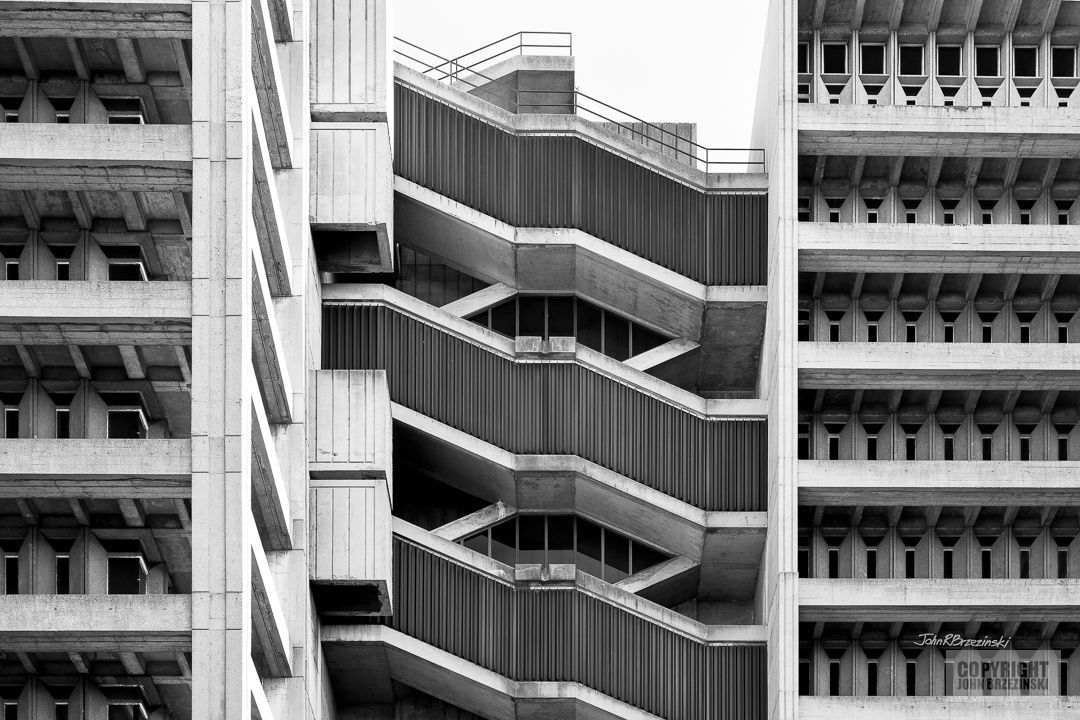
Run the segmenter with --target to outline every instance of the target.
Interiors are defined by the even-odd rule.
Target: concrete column
[[[251,539],[245,517],[250,507],[250,398],[254,391],[251,367],[251,295],[252,109],[258,106],[251,87],[251,2],[247,0],[194,0],[192,4],[192,113],[193,122],[192,261],[192,523],[192,716],[203,718],[251,718],[251,680],[247,670],[251,653]]]

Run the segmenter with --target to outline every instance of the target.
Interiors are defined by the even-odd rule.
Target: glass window
[[[141,555],[127,554],[109,555],[107,563],[108,578],[107,580],[108,594],[145,594],[147,569],[144,561]]]
[[[999,76],[999,46],[982,46],[976,48],[976,75],[982,77],[995,77]]]
[[[516,564],[517,530],[516,518],[514,518],[495,526],[491,530],[491,558],[508,565]]]
[[[506,336],[513,337],[517,334],[517,325],[516,298],[500,305],[491,308],[491,329]]]
[[[517,336],[533,336],[546,337],[545,328],[545,317],[546,313],[545,300],[544,296],[520,296],[518,300],[518,309],[519,315]]]
[[[554,515],[547,518],[548,525],[547,531],[548,563],[575,563],[574,541],[574,515]]]
[[[605,313],[604,324],[604,343],[603,352],[617,360],[622,361],[629,357],[630,330],[630,323],[626,320],[609,313]]]
[[[809,43],[802,42],[798,44],[797,72],[805,74],[811,72],[810,67],[810,48]]]
[[[599,526],[579,517],[576,520],[578,560],[578,569],[599,578],[603,578],[603,552],[602,531]]]
[[[629,576],[630,564],[630,540],[625,537],[604,529],[604,547],[605,555],[604,580],[612,583],[616,583]]]
[[[517,564],[531,564],[536,563],[541,564],[546,562],[545,549],[545,517],[541,515],[523,515],[518,517],[518,545]]]
[[[865,44],[860,47],[861,74],[881,75],[886,73],[885,64],[885,46],[878,44]]]
[[[918,76],[923,74],[923,46],[919,45],[902,45],[900,48],[900,74],[905,75]]]
[[[937,74],[943,76],[958,76],[962,74],[962,54],[960,46],[938,46],[937,50],[938,58]]]
[[[1038,49],[1035,47],[1014,47],[1014,64],[1013,71],[1015,77],[1034,77],[1038,76]]]
[[[575,298],[571,296],[556,296],[548,298],[548,337],[574,337],[574,312]]]
[[[1051,52],[1052,76],[1058,78],[1071,78],[1076,76],[1076,52],[1075,48],[1069,47],[1054,47]]]
[[[845,44],[839,44],[831,43],[822,45],[822,55],[823,73],[830,74],[844,74],[848,72],[847,65],[847,56],[848,46]]]
[[[590,303],[578,301],[577,306],[577,338],[583,345],[598,351],[602,350],[602,319],[603,311]]]

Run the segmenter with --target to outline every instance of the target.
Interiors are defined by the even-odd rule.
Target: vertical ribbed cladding
[[[329,369],[386,369],[392,401],[516,454],[574,454],[705,510],[757,511],[766,509],[766,421],[754,419],[704,419],[573,362],[514,362],[422,321],[382,305],[330,304],[323,307],[323,367]]]
[[[764,645],[709,645],[651,621],[573,587],[517,587],[462,566],[401,538],[394,538],[396,612],[392,624],[398,630],[517,681],[574,681],[669,720],[756,720],[766,716],[766,660]]]
[[[509,224],[521,227],[567,227],[581,230],[706,285],[764,285],[767,279],[767,199],[765,193],[704,192],[574,136],[515,136],[396,83],[394,173]]]

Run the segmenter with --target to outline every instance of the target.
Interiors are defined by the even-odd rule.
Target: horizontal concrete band
[[[463,479],[458,488],[480,497],[505,498],[519,509],[549,509],[555,501],[562,510],[569,509],[620,529],[700,563],[706,534],[765,533],[768,517],[766,512],[706,511],[578,456],[514,454],[394,402],[392,406],[393,420],[431,439],[431,447],[424,447],[425,457],[434,457],[441,467],[453,469],[455,477]],[[564,505],[563,495],[572,495],[571,506]],[[567,480],[572,486],[563,491]]]
[[[154,38],[191,38],[192,0],[21,0],[0,5],[0,36],[13,37],[77,37],[100,38],[123,37]]]
[[[902,389],[952,389],[957,388],[1055,390],[1080,390],[1080,345],[1049,343],[1029,344],[1011,343],[854,343],[802,342],[798,346],[799,386],[805,388],[841,388],[864,387]]]
[[[799,696],[798,701],[798,717],[802,720],[837,720],[841,718],[872,718],[876,720],[910,720],[914,718],[941,718],[951,720],[986,720],[990,718],[1007,718],[1011,720],[1072,720],[1080,715],[1080,699],[1066,696],[930,697],[853,697]]]
[[[909,621],[954,619],[987,621],[1021,619],[1036,622],[1068,622],[1080,615],[1080,579],[983,580],[979,579],[833,579],[801,578],[798,582],[799,615],[802,620],[842,621],[877,620]]]
[[[975,503],[980,505],[1009,506],[1020,503],[1032,505],[1080,504],[1080,462],[998,461],[864,461],[798,460],[799,504],[849,504],[853,502],[868,505],[964,505]]]
[[[185,498],[191,495],[191,441],[187,439],[19,439],[0,442],[0,497],[35,498]]]
[[[127,282],[91,281],[19,281],[3,283],[0,287],[0,308],[6,309],[0,316],[0,344],[80,345],[185,345],[191,342],[192,289],[190,281]]]
[[[798,141],[800,154],[841,155],[983,157],[1037,157],[1080,158],[1080,110],[1069,108],[944,107],[869,105],[838,105],[811,103],[800,105],[798,115]]]
[[[1011,273],[1080,273],[1080,249],[1075,242],[1075,229],[1067,226],[1045,225],[976,225],[800,223],[798,227],[799,269],[805,272],[941,272],[1006,274]]]
[[[8,651],[120,651],[189,650],[191,646],[191,595],[0,595],[0,647]]]
[[[511,133],[521,135],[576,135],[619,155],[679,181],[703,190],[765,192],[769,186],[765,173],[708,173],[666,156],[660,152],[574,114],[517,114],[509,112],[473,95],[429,77],[399,63],[394,63],[394,81]]]
[[[384,646],[392,677],[430,695],[467,710],[495,720],[517,720],[519,713],[533,717],[525,708],[536,705],[536,712],[545,713],[542,709],[557,703],[563,711],[570,709],[569,717],[585,720],[661,720],[657,716],[605,695],[580,683],[572,682],[526,682],[513,680],[385,626],[337,625],[323,625],[320,639],[327,650],[338,651],[359,645]]]
[[[763,418],[767,416],[767,408],[763,400],[724,399],[720,400],[702,398],[577,343],[571,338],[559,338],[543,343],[526,338],[510,339],[386,285],[352,284],[337,284],[323,287],[323,304],[352,305],[379,305],[388,307],[448,334],[466,341],[498,356],[521,363],[551,362],[560,363],[575,363],[693,415],[704,418]]]
[[[706,625],[582,572],[573,570],[573,566],[555,566],[560,574],[555,577],[522,577],[514,568],[422,529],[395,517],[393,523],[394,534],[432,554],[511,587],[526,588],[540,581],[553,587],[570,588],[659,626],[702,644],[719,645],[763,644],[767,641],[766,627],[761,625]]]

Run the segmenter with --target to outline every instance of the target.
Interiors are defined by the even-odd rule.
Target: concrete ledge
[[[1033,505],[1063,505],[1080,504],[1080,462],[1006,461],[858,461],[798,460],[797,465],[800,505],[832,504],[889,505],[955,505],[1008,506],[1020,504]]]
[[[285,356],[277,321],[276,307],[271,297],[260,253],[253,250],[252,301],[252,357],[251,364],[266,410],[268,421],[276,424],[291,423],[293,415],[293,395],[292,386],[284,360]]]
[[[167,38],[191,38],[191,0],[20,0],[0,4],[0,36],[8,37]]]
[[[825,621],[877,621],[914,622],[932,620],[983,621],[1020,620],[1035,622],[1068,622],[1080,615],[1080,579],[908,579],[833,579],[799,578],[797,592],[800,620]]]
[[[0,647],[7,651],[45,652],[52,651],[109,651],[144,652],[191,649],[191,595],[0,595]]]
[[[540,360],[538,355],[530,353],[529,362],[576,362],[599,373],[692,414],[705,418],[761,418],[767,415],[766,404],[760,399],[743,400],[739,399],[708,400],[613,359],[594,350],[575,343],[570,339],[573,349],[572,359],[568,359],[569,353],[559,353],[556,359]],[[477,345],[490,352],[515,361],[519,360],[516,342],[444,310],[430,305],[405,293],[385,285],[349,284],[336,284],[323,287],[323,300],[325,304],[360,304],[385,305],[445,332]]]
[[[838,720],[842,718],[862,718],[866,720],[910,720],[914,718],[941,720],[986,720],[994,718],[1007,718],[1011,720],[1073,720],[1080,715],[1080,698],[1055,696],[940,697],[833,697],[803,696],[798,698],[798,720]]]
[[[292,646],[289,640],[288,628],[275,582],[260,541],[250,542],[251,568],[251,602],[252,642],[262,649],[258,657],[261,675],[273,677],[288,677],[292,675]],[[255,525],[253,518],[248,514],[245,522]],[[249,537],[258,538],[257,532],[250,532]]]
[[[0,185],[6,189],[187,191],[191,190],[192,130],[188,125],[135,125],[22,123],[12,125],[0,135]]]
[[[658,151],[575,115],[537,114],[513,114],[468,93],[429,77],[399,63],[394,63],[395,81],[508,132],[520,135],[569,134],[578,136],[627,159],[650,168],[673,179],[703,190],[765,192],[768,186],[767,176],[762,173],[708,173],[666,156]]]
[[[660,720],[658,717],[579,684],[571,682],[526,682],[514,681],[385,626],[343,625],[325,625],[321,631],[321,639],[335,688],[348,687],[356,683],[356,672],[335,673],[335,668],[343,670],[349,666],[349,656],[357,646],[373,645],[385,647],[385,660],[392,678],[451,704],[493,720],[516,720],[520,717],[569,717],[591,720]]]
[[[276,297],[292,295],[292,260],[283,223],[284,216],[277,190],[277,183],[267,145],[267,140],[261,120],[257,117],[258,113],[253,112],[252,134],[253,144],[253,173],[252,216],[270,292]]]
[[[1080,158],[1080,110],[1072,108],[1055,108],[957,107],[837,105],[811,103],[800,105],[798,113],[798,141],[800,154],[852,155],[865,154],[879,156],[902,155],[912,156],[1037,157]]]
[[[129,282],[51,281],[15,281],[0,284],[0,337],[0,344],[161,345],[188,345],[191,337],[192,292],[191,283],[182,281]]]
[[[277,450],[262,403],[258,397],[251,396],[251,453],[252,507],[256,526],[263,543],[272,550],[287,550],[293,547],[289,498],[277,456]]]
[[[266,148],[275,169],[291,168],[293,164],[292,153],[292,130],[284,98],[284,83],[279,65],[275,35],[283,27],[280,21],[275,22],[269,0],[253,0],[251,8],[252,60],[251,66],[254,91],[260,111],[257,120],[262,122],[265,132]],[[276,9],[280,11],[280,1]]]
[[[799,342],[798,349],[799,388],[838,388],[867,387],[887,389],[948,389],[971,386],[983,389],[1080,390],[1080,345],[1049,343],[1030,344],[1004,343],[858,343]]]
[[[146,439],[136,440],[114,439],[19,439],[0,442],[0,497],[39,498],[112,498],[141,499],[158,498],[181,499],[191,496],[191,441],[186,439]]]
[[[1068,226],[1044,225],[967,225],[816,223],[798,224],[799,270],[806,272],[940,272],[1009,274],[1014,273],[1080,273],[1080,247],[1075,242],[1076,228]]]

